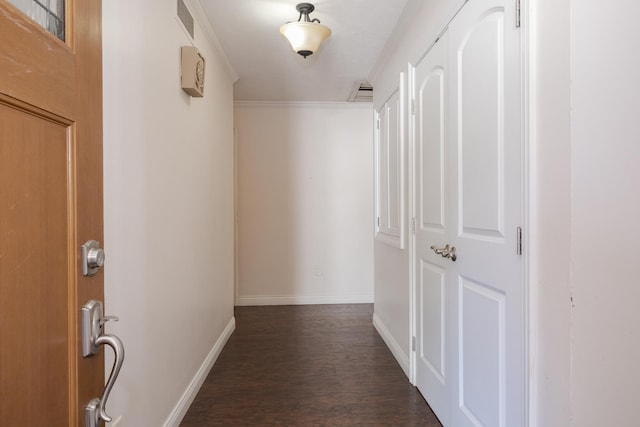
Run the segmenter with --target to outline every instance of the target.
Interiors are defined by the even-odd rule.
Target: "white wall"
[[[236,305],[373,302],[373,153],[372,108],[370,104],[285,104],[236,103],[235,124],[237,135],[237,267]]]
[[[640,75],[640,30],[636,21],[640,13],[640,4],[629,0],[599,3],[571,0],[571,97],[572,113],[571,117],[572,245],[573,328],[572,339],[572,424],[576,426],[638,425],[638,397],[640,393],[640,340],[638,330],[640,324],[638,262],[640,254],[640,169],[638,165],[640,158],[640,85],[637,80]]]
[[[532,287],[537,299],[535,368],[537,385],[535,414],[538,426],[567,426],[632,425],[636,423],[635,409],[640,388],[637,362],[640,358],[636,327],[640,320],[636,302],[640,296],[635,261],[639,254],[640,228],[636,225],[640,212],[640,194],[636,189],[640,174],[636,164],[640,158],[638,110],[640,61],[632,52],[637,51],[640,31],[633,21],[640,7],[629,1],[594,5],[589,2],[543,0],[536,3],[536,91],[537,201],[536,222],[537,229],[536,274]]]
[[[532,259],[530,288],[532,364],[534,375],[530,378],[532,389],[532,425],[556,427],[570,426],[571,324],[570,278],[571,258],[571,199],[570,94],[570,9],[568,0],[541,0],[534,3],[531,39],[532,43],[531,118],[532,138],[530,142],[530,154],[534,164],[531,173],[532,200],[531,229],[528,247]]]
[[[206,37],[202,27],[196,26],[195,44],[206,57],[205,98],[190,98],[180,88],[180,46],[192,44],[176,19],[176,2],[108,0],[103,3],[104,87],[104,160],[106,280],[105,287],[106,313],[120,317],[120,322],[108,324],[107,331],[121,336],[126,350],[125,363],[107,406],[109,412],[126,426],[159,426],[167,422],[174,426],[188,403],[180,399],[190,397],[188,388],[201,367],[210,365],[233,327],[233,176],[232,82],[220,54]]]

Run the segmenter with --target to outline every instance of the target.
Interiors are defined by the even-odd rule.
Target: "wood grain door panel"
[[[102,166],[102,113],[101,0],[75,0],[66,2],[66,42],[60,41],[13,6],[0,0],[0,168],[0,396],[0,425],[15,426],[21,425],[72,426],[84,424],[84,406],[91,398],[101,396],[104,383],[104,352],[88,359],[81,356],[79,322],[80,308],[89,299],[103,299],[103,271],[92,277],[81,276],[80,246],[89,239],[103,241]]]
[[[6,105],[0,105],[0,230],[0,298],[2,305],[0,316],[0,341],[3,350],[0,354],[0,395],[0,425],[10,425],[25,414],[33,413],[34,408],[50,408],[49,416],[62,422],[69,419],[70,383],[75,380],[74,345],[67,337],[75,335],[68,314],[74,305],[74,259],[70,252],[73,233],[67,191],[71,184],[67,166],[69,138],[68,127]]]

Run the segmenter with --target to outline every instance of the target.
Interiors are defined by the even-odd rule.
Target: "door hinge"
[[[517,255],[522,255],[522,229],[521,227],[517,227]]]
[[[415,115],[415,100],[412,99],[411,102],[411,115]]]
[[[377,226],[380,227],[381,223],[379,215],[377,218]]]
[[[376,129],[379,130],[380,128],[380,119],[377,119],[376,124]]]
[[[515,13],[516,23],[516,28],[520,28],[521,24],[521,0],[516,0],[516,9]]]
[[[416,232],[416,219],[414,218],[412,218],[411,227],[413,234],[417,233]]]
[[[416,351],[416,338],[414,335],[412,338],[412,351]]]

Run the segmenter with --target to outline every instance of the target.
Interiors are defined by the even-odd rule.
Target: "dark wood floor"
[[[211,371],[183,421],[183,426],[440,426],[439,422],[417,390],[412,386],[372,325],[373,306],[369,304],[329,305],[238,307],[235,311],[237,327]]]

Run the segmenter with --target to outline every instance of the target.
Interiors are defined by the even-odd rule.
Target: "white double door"
[[[412,71],[410,90],[414,104],[413,121],[413,209],[415,221],[414,256],[414,302],[416,347],[414,363],[416,385],[445,426],[519,426],[525,424],[525,325],[523,261],[518,249],[523,216],[522,119],[520,32],[515,23],[514,0],[472,0],[466,4],[450,24],[446,32]],[[456,249],[456,261],[438,254],[431,248],[443,249],[447,244]]]

